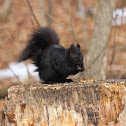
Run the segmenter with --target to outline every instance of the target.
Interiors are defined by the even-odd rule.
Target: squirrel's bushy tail
[[[34,31],[33,32],[30,37],[30,40],[28,42],[26,47],[25,48],[20,54],[18,58],[18,62],[24,61],[28,59],[32,59],[33,60],[35,56],[39,54],[37,53],[40,53],[49,46],[53,44],[59,44],[59,38],[56,32],[54,32],[56,31],[48,27],[41,27],[39,28]]]

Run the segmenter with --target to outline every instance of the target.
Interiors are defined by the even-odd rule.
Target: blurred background
[[[77,0],[21,0],[23,1],[15,0],[0,0],[0,113],[4,107],[4,99],[7,94],[7,90],[10,86],[19,84],[28,83],[34,82],[39,80],[38,74],[33,72],[35,68],[35,66],[31,64],[31,60],[24,63],[17,63],[16,59],[21,51],[25,46],[31,32],[36,28],[40,26],[49,26],[55,29],[59,35],[60,39],[60,44],[67,48],[73,43],[75,44],[78,43],[81,45],[81,50],[84,54],[85,70],[86,71],[71,78],[75,79],[81,77],[85,78],[104,79],[112,78],[115,79],[126,79],[126,23],[126,0]]]

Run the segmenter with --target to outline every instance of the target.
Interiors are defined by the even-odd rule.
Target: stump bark
[[[6,126],[126,126],[126,80],[109,80],[103,81],[87,80],[83,80],[83,79],[77,82],[61,84],[41,84],[41,83],[12,86],[8,91],[8,96],[5,103],[4,116],[5,121],[4,124]]]

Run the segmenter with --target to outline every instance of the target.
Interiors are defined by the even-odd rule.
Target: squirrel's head
[[[82,72],[83,70],[84,72],[84,66],[83,59],[83,55],[80,50],[80,46],[78,43],[77,46],[74,46],[74,44],[71,44],[70,48],[68,48],[67,56],[72,65],[75,65],[77,70]]]

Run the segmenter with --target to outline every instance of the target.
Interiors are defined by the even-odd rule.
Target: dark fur
[[[67,79],[66,78],[67,76],[76,74],[80,71],[84,71],[83,58],[83,56],[81,52],[80,51],[80,46],[79,44],[75,47],[73,44],[67,49],[63,47],[59,44],[59,38],[56,32],[50,28],[46,27],[40,27],[40,28],[34,31],[30,38],[26,47],[21,53],[19,56],[18,60],[19,62],[24,61],[28,59],[31,59],[36,66],[39,67],[35,70],[39,72],[40,79],[44,80],[46,83],[61,82],[70,82],[73,80]]]

